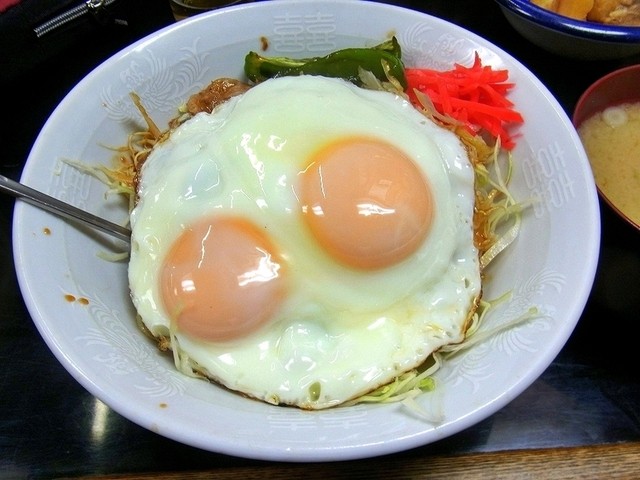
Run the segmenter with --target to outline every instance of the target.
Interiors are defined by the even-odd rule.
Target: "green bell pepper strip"
[[[266,57],[254,52],[249,52],[245,58],[244,69],[248,79],[257,83],[273,77],[304,75],[318,75],[341,78],[349,81],[357,85],[361,85],[360,74],[360,69],[369,71],[382,81],[387,81],[389,76],[395,78],[405,89],[407,84],[400,46],[395,37],[371,48],[348,48],[332,52],[325,56],[300,59],[296,59],[285,57]]]

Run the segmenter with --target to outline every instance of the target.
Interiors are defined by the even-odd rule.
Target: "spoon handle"
[[[103,232],[130,243],[130,237],[131,233],[129,229],[111,222],[87,212],[69,204],[10,179],[4,176],[0,175],[0,191],[22,199],[31,204],[53,213],[69,219],[78,220],[86,224]]]

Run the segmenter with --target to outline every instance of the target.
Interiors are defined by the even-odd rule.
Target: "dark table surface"
[[[601,256],[594,288],[576,330],[556,359],[536,382],[502,410],[469,429],[441,441],[414,450],[393,455],[389,461],[409,461],[441,455],[604,445],[635,444],[640,441],[640,392],[635,325],[640,309],[640,233],[623,222],[603,203]],[[159,472],[214,471],[233,468],[254,468],[255,476],[267,462],[240,459],[200,450],[171,441],[122,418],[82,388],[53,356],[37,332],[24,305],[16,279],[12,255],[11,227],[14,199],[0,195],[0,435],[0,478],[43,478]],[[72,45],[63,45],[47,59],[40,59],[30,50],[3,51],[3,61],[21,63],[22,71],[9,74],[0,71],[5,102],[1,142],[0,173],[17,180],[35,137],[58,102],[90,70],[119,49],[150,32],[174,21],[165,1],[128,0],[144,9],[144,20],[121,34],[79,32]],[[550,89],[570,116],[579,95],[597,78],[624,65],[640,62],[638,56],[614,61],[578,61],[552,55],[524,41],[505,20],[496,4],[490,0],[387,1],[443,18],[483,36],[520,60]],[[98,415],[103,429],[98,436],[91,430]],[[22,105],[18,109],[7,109],[10,97]],[[356,468],[368,461],[355,462]]]

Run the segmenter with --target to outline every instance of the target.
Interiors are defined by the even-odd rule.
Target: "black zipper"
[[[104,14],[107,7],[119,0],[87,0],[75,7],[71,8],[32,29],[38,38],[39,38],[55,30],[87,15],[90,15],[99,20]]]

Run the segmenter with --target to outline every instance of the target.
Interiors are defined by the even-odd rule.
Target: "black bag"
[[[8,8],[4,13],[0,13],[0,76],[4,84],[47,64],[55,70],[57,64],[72,61],[74,55],[81,51],[92,50],[89,56],[99,61],[136,40],[174,21],[168,0],[22,0],[16,5]]]
[[[70,89],[94,68],[112,55],[133,42],[175,21],[168,0],[110,0],[103,10],[81,14],[64,23],[53,22],[58,26],[38,36],[36,32],[39,27],[85,3],[81,0],[22,0],[17,4],[0,14],[0,88],[5,107],[9,106],[0,130],[0,145],[4,146],[0,167],[3,174],[17,178],[22,164],[26,159],[39,130],[58,103]]]

